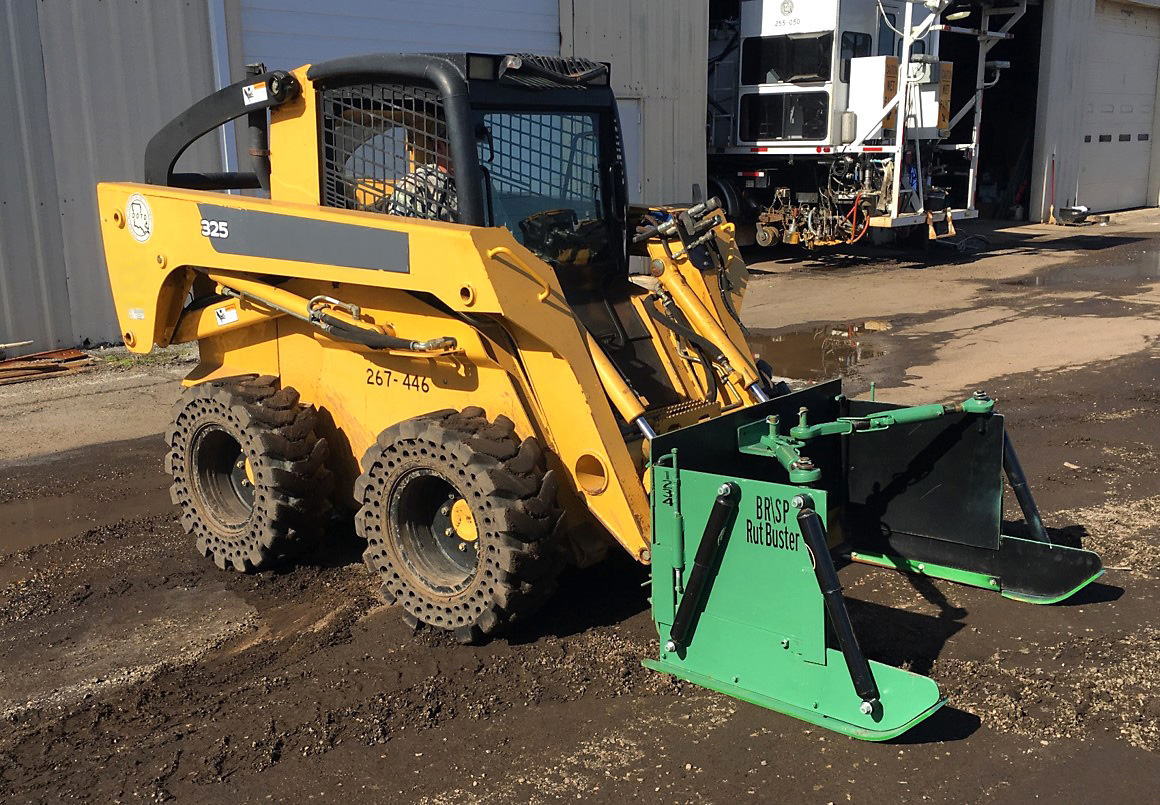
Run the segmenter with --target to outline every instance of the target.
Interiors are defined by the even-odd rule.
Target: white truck
[[[950,0],[743,0],[711,4],[709,45],[708,160],[710,194],[720,197],[731,219],[754,225],[757,244],[766,246],[781,242],[811,247],[847,243],[925,225],[931,237],[954,233],[954,220],[978,217],[975,205],[983,95],[1009,63],[986,59],[994,43],[1012,38],[1011,28],[1025,14],[1028,0],[957,2]],[[959,34],[979,41],[974,93],[960,109],[951,109],[953,64],[939,59],[940,37]],[[973,111],[970,136],[960,143],[949,142],[950,131]]]

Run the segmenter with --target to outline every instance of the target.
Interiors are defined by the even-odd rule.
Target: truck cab
[[[943,147],[950,133],[953,65],[939,60],[939,37],[946,31],[976,35],[984,49],[996,39],[991,32],[950,27],[941,20],[950,0],[927,3],[904,0],[742,0],[714,5],[710,23],[708,125],[710,185],[735,220],[757,224],[757,241],[765,246],[779,240],[814,245],[856,241],[870,228],[895,228],[975,216],[972,180],[955,213],[946,213],[948,189],[937,180],[948,175],[940,163],[960,158],[977,147],[978,129],[974,130],[970,147]]]

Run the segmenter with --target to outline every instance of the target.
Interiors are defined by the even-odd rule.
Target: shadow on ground
[[[530,622],[513,628],[506,637],[513,644],[533,643],[545,636],[566,637],[582,633],[596,627],[619,624],[646,610],[648,605],[649,570],[615,548],[609,558],[591,568],[566,570],[560,579],[559,588]]]
[[[742,253],[753,274],[775,274],[754,264],[771,264],[821,272],[855,269],[888,262],[899,268],[922,269],[934,266],[960,265],[972,263],[994,251],[1000,250],[1009,255],[1042,255],[1054,252],[1097,252],[1149,241],[1146,236],[1079,233],[1059,238],[1044,238],[1040,232],[998,231],[984,230],[977,232],[960,231],[958,238],[935,241],[908,239],[905,243],[876,246],[869,244],[844,245],[808,250],[802,247],[781,244],[766,248],[755,246],[743,248]],[[958,243],[970,247],[960,251]]]

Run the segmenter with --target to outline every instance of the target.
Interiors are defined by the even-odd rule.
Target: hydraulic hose
[[[715,371],[708,352],[701,346],[694,342],[690,342],[705,370],[706,380],[705,394],[708,401],[712,402],[717,400],[718,392],[718,385]],[[671,298],[665,298],[663,302],[671,320],[689,330],[693,329],[681,310],[675,304]]]
[[[444,337],[423,341],[411,340],[381,333],[349,324],[327,313],[316,313],[317,319],[322,329],[333,336],[358,343],[373,349],[391,349],[403,351],[420,352],[436,351],[456,348],[455,338]]]
[[[728,360],[709,340],[704,338],[688,327],[662,314],[650,303],[646,303],[644,307],[653,320],[669,329],[679,336],[689,341],[693,349],[701,360],[705,370],[706,384],[706,400],[715,401],[718,396],[718,385],[713,363],[724,363]],[[713,360],[709,357],[713,354],[717,355]]]
[[[718,396],[718,388],[716,374],[708,357],[704,351],[697,345],[693,344],[693,348],[700,358],[705,370],[706,382],[706,399],[710,402],[716,401]]]
[[[863,226],[861,230],[858,234],[847,242],[852,245],[859,242],[869,229],[869,216],[863,212]],[[856,198],[850,213],[847,217],[852,216],[851,223],[851,232],[853,233],[854,229],[857,225],[857,214],[862,196],[860,192]]]
[[[737,324],[745,336],[749,336],[749,331],[742,321],[731,300],[731,283],[727,275],[726,269],[728,264],[727,258],[721,251],[716,240],[712,240],[708,243],[709,251],[716,257],[718,286],[721,294],[722,301],[727,311]]]
[[[723,353],[713,342],[697,333],[689,327],[681,324],[657,310],[652,304],[644,304],[646,311],[653,320],[689,341],[705,353],[710,356],[713,362],[721,364],[727,363],[727,358]]]
[[[357,343],[372,349],[387,349],[412,352],[436,352],[456,349],[457,343],[453,337],[443,337],[422,341],[412,340],[382,333],[344,320],[322,310],[320,303],[328,304],[357,319],[360,315],[358,307],[324,296],[306,300],[286,290],[262,283],[253,278],[226,275],[210,270],[207,274],[217,285],[219,293],[228,296],[247,299],[271,310],[290,316],[320,329],[333,337]]]

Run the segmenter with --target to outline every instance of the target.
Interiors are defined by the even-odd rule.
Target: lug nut
[[[441,515],[447,516],[450,512],[450,506],[444,505],[439,511]]]
[[[450,537],[454,534],[453,529],[449,528],[446,528],[444,532],[444,536]]]

